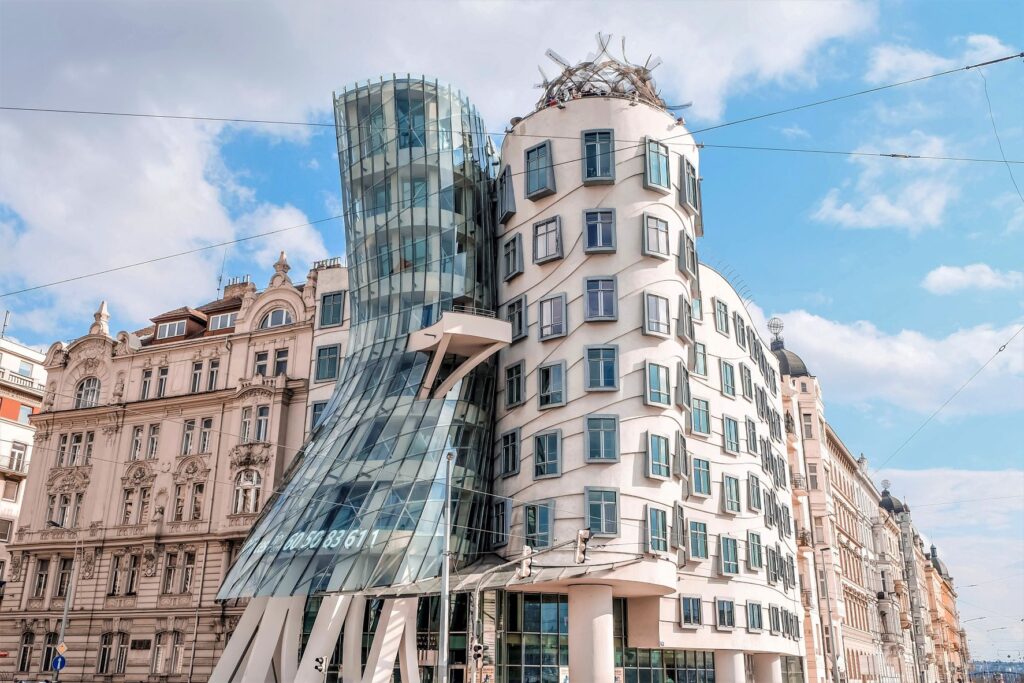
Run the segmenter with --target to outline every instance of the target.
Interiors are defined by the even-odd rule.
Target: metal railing
[[[459,313],[464,313],[492,318],[496,317],[495,311],[486,309],[463,305],[453,305],[452,312]]]
[[[344,265],[342,257],[333,257],[314,261],[312,265],[312,269],[315,270],[333,267],[339,267]]]

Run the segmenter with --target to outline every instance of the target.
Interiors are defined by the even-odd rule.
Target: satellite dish
[[[784,327],[783,321],[777,317],[773,317],[767,321],[767,327],[769,331],[773,333],[773,335],[777,336],[783,331]]]

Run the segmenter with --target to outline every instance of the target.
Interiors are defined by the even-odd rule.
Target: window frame
[[[699,176],[694,165],[681,153],[680,163],[679,204],[690,211],[693,215],[697,215],[699,211],[698,187]],[[689,182],[692,178],[692,184]]]
[[[511,340],[513,343],[528,336],[529,327],[528,304],[527,295],[523,294],[509,300],[504,304],[505,310],[505,315],[502,319],[511,324],[512,328],[512,336]],[[515,303],[521,305],[522,315],[522,328],[517,334],[516,326],[509,317],[510,310]]]
[[[620,461],[621,454],[620,435],[620,419],[618,414],[594,414],[588,414],[583,416],[584,428],[583,437],[584,435],[584,462],[597,464],[608,463],[615,463]],[[609,419],[613,420],[614,425],[613,434],[613,457],[609,458],[596,458],[591,456],[590,441],[591,429],[589,421],[593,419],[597,419],[604,420]]]
[[[641,252],[644,256],[648,256],[663,260],[667,260],[671,259],[671,239],[670,241],[671,230],[668,220],[650,212],[646,211],[642,213],[642,231]],[[661,252],[652,247],[649,240],[650,234],[649,220],[654,220],[664,224],[665,251]],[[660,226],[656,226],[657,233],[661,232]]]
[[[705,458],[701,458],[691,457],[690,494],[696,496],[706,498],[710,498],[712,494],[711,467],[711,461]],[[702,477],[698,477],[698,470],[703,473],[706,472],[706,491],[702,485],[704,482]],[[698,467],[698,463],[703,463],[707,467]]]
[[[491,508],[491,548],[497,548],[507,546],[511,535],[511,522],[512,500],[505,498],[492,503]],[[499,516],[496,512],[501,509],[500,522],[501,520],[501,529],[496,528]]]
[[[763,632],[763,610],[762,603],[758,601],[752,601],[748,600],[746,604],[746,611],[747,631],[753,633],[759,633]],[[751,615],[754,613],[751,608],[756,608],[758,626],[753,626],[752,624]]]
[[[523,532],[524,546],[528,544],[532,548],[547,548],[552,545],[555,519],[555,505],[553,500],[541,500],[527,503],[523,505]],[[539,512],[540,508],[545,508],[547,511],[547,529],[545,533],[546,538],[544,544],[529,544],[531,534],[528,530],[529,511],[531,508],[535,509]],[[539,517],[534,518],[539,524],[540,520]],[[532,535],[536,537],[539,532]]]
[[[615,163],[615,142],[614,129],[609,128],[583,129],[580,134],[581,146],[581,181],[584,186],[606,184],[614,184],[616,172]],[[609,175],[602,175],[588,176],[587,169],[589,157],[586,138],[588,134],[598,134],[605,133],[609,134],[609,151],[605,153],[597,151],[595,155],[599,161],[601,157],[605,156],[609,157]],[[599,148],[600,142],[594,142],[593,144]]]
[[[567,374],[567,365],[565,361],[551,361],[537,366],[537,399],[538,409],[541,410],[565,406],[568,401],[567,393],[568,389]],[[546,403],[542,403],[545,394],[543,386],[544,380],[544,371],[556,367],[560,368],[561,380],[561,398],[557,401]]]
[[[747,530],[747,565],[749,570],[758,571],[764,568],[764,542],[759,531]],[[757,547],[756,560],[753,550]],[[756,537],[757,541],[755,544],[752,537]]]
[[[538,341],[543,341],[565,337],[568,333],[568,322],[567,297],[565,293],[561,293],[547,296],[539,300],[537,305],[538,309]],[[558,301],[558,306],[561,311],[561,331],[544,334],[545,322],[544,317],[544,304],[554,301]],[[556,310],[552,307],[552,311]],[[549,323],[548,327],[552,327]]]
[[[187,330],[187,319],[178,320],[160,323],[157,328],[156,335],[157,340],[167,339],[184,336]]]
[[[645,189],[653,190],[663,194],[670,194],[672,183],[671,164],[671,153],[667,144],[657,139],[650,136],[645,136],[644,141],[644,174],[643,185]],[[666,183],[664,185],[654,182],[652,178],[652,145],[657,145],[659,157],[664,157],[664,171]]]
[[[702,596],[693,594],[679,594],[680,616],[679,624],[681,628],[692,629],[696,629],[704,625],[703,614],[703,603]],[[687,610],[684,601],[690,601],[691,609],[694,601],[696,601],[696,612],[690,610],[691,615],[695,614],[696,621],[691,620],[687,622],[686,618]]]
[[[616,209],[611,208],[584,209],[582,218],[584,254],[616,253],[617,249],[617,220]],[[610,245],[603,245],[595,246],[591,245],[589,238],[589,218],[590,214],[600,214],[607,213],[611,215],[610,232],[611,241]]]
[[[663,338],[671,338],[672,332],[672,323],[670,303],[670,299],[667,297],[655,292],[644,290],[643,295],[643,326],[642,330],[643,334],[650,336],[655,336]],[[651,316],[650,304],[652,299],[656,299],[655,304],[658,309],[662,309],[661,302],[664,304],[663,311],[665,315],[665,319],[660,324],[665,328],[665,332],[653,327],[654,322]]]
[[[616,538],[621,535],[621,514],[620,491],[618,487],[584,486],[585,528],[590,530],[592,537]],[[606,502],[600,501],[602,513],[601,514],[602,530],[598,531],[590,527],[591,516],[590,512],[591,502],[590,497],[592,493],[612,493],[614,497],[613,502],[615,513],[613,522],[615,531],[605,531],[606,521],[604,513]]]
[[[713,296],[713,313],[716,332],[727,337],[731,337],[730,330],[731,322],[729,316],[729,308],[727,303],[721,299]],[[724,325],[719,323],[724,320]],[[718,313],[722,313],[721,317]]]
[[[654,432],[648,431],[645,435],[645,473],[648,478],[667,481],[672,479],[672,462],[671,443],[668,437]],[[663,443],[664,447],[664,468],[665,474],[660,474],[655,471],[654,448],[657,439],[659,444]]]
[[[672,407],[673,401],[671,382],[671,371],[669,367],[646,359],[644,362],[644,404],[653,407],[668,408]],[[666,385],[663,392],[666,398],[663,402],[653,399],[652,392],[651,372],[652,368],[658,368],[664,371],[664,378]]]
[[[337,290],[334,291],[322,293],[320,297],[320,309],[318,318],[319,328],[323,329],[340,326],[344,324],[345,314],[345,307],[347,290]],[[337,322],[324,323],[325,313],[328,310],[327,303],[328,296],[332,298],[331,310],[333,311],[333,298],[340,295],[341,300],[341,304]]]
[[[556,193],[556,186],[553,157],[553,152],[551,140],[545,140],[524,150],[524,195],[526,199],[534,201]],[[545,148],[547,162],[544,168],[545,178],[541,186],[531,192],[530,185],[531,174],[538,171],[530,168],[530,154],[541,149]]]
[[[731,398],[736,398],[736,373],[735,366],[731,363],[723,359],[719,359],[720,378],[721,388],[721,393],[725,396]],[[726,371],[728,368],[728,374]]]
[[[668,554],[670,549],[669,539],[668,512],[662,506],[648,503],[645,507],[645,552],[649,554],[664,555]],[[660,534],[655,537],[655,517],[659,517],[661,524],[658,530]],[[655,547],[656,540],[658,547]],[[663,543],[664,548],[660,547]]]
[[[735,600],[731,598],[726,598],[716,597],[715,600],[716,629],[723,631],[733,631],[735,627],[736,616],[735,611]],[[731,612],[731,624],[722,624],[722,614],[721,607],[729,604]]]
[[[560,216],[556,215],[533,223],[532,228],[532,248],[531,255],[533,264],[538,265],[544,264],[552,261],[562,259],[564,254],[564,246]],[[538,230],[544,226],[554,224],[555,244],[555,249],[553,253],[543,256],[538,256]]]
[[[517,232],[502,243],[501,262],[503,273],[503,281],[507,282],[524,272],[523,244],[521,232]],[[509,255],[514,263],[510,263]],[[510,245],[512,250],[510,254],[509,250]]]
[[[503,372],[503,388],[505,404],[505,409],[509,410],[521,405],[525,402],[526,396],[526,378],[525,361],[521,360],[504,367]],[[510,401],[509,396],[509,372],[517,367],[519,368],[518,385],[519,396],[517,401]]]
[[[705,560],[709,559],[708,539],[708,531],[706,522],[698,520],[690,519],[688,525],[687,558],[694,560]],[[695,539],[701,539],[700,543],[695,542]],[[702,554],[697,554],[699,550]]]
[[[723,474],[722,483],[722,513],[736,516],[742,512],[742,490],[740,486],[740,479],[735,476],[727,474]],[[734,486],[734,491],[730,492],[730,483]],[[733,492],[735,496],[731,495]]]
[[[499,451],[498,455],[499,459],[499,476],[503,478],[516,475],[520,472],[521,464],[522,449],[521,428],[517,427],[503,432],[499,437],[498,447]],[[506,437],[514,437],[514,468],[510,469],[506,467],[507,462],[506,451]]]
[[[722,447],[725,452],[734,455],[739,455],[741,451],[741,443],[739,426],[739,422],[731,416],[723,414],[722,419]],[[733,442],[735,446],[730,446],[730,425],[735,434]]]
[[[691,396],[691,409],[690,432],[694,434],[706,437],[710,437],[712,433],[710,407],[710,403],[707,399]],[[697,420],[699,415],[706,416],[706,421],[707,431],[701,431],[696,428]],[[697,404],[703,404],[703,409]]]
[[[588,345],[584,346],[584,387],[586,392],[599,392],[616,391],[620,388],[619,365],[619,349],[618,345],[602,345]],[[591,351],[606,351],[608,350],[612,351],[613,377],[613,386],[593,386],[593,376],[591,368],[591,360],[589,356]],[[603,364],[604,360],[597,361]]]
[[[496,178],[497,198],[497,222],[502,225],[506,223],[510,217],[516,213],[515,195],[512,170],[510,166],[506,164]]]
[[[583,286],[583,302],[584,322],[597,322],[614,321],[618,320],[619,309],[618,304],[618,285],[617,276],[613,275],[608,276],[594,275],[584,277]],[[591,292],[588,285],[592,282],[606,282],[611,281],[611,305],[612,311],[608,314],[590,314],[590,301],[589,299]],[[598,292],[602,292],[606,290],[595,290]]]
[[[719,574],[723,576],[730,577],[739,575],[741,565],[740,558],[739,543],[737,538],[729,534],[719,534]],[[726,547],[732,547],[732,558],[728,568],[726,564]],[[736,570],[731,570],[733,566]]]
[[[314,355],[315,361],[314,382],[320,382],[336,381],[340,375],[341,363],[341,344],[327,344],[329,345],[318,346]],[[335,354],[334,361],[334,371],[333,375],[321,375],[321,352],[334,350]],[[277,361],[275,355],[275,366]],[[331,358],[327,358],[328,363]]]
[[[533,466],[533,480],[540,480],[561,477],[563,469],[563,460],[562,429],[548,429],[533,434],[533,450],[532,454]],[[553,459],[555,471],[541,474],[538,474],[537,445],[539,439],[543,437],[547,437],[555,436],[556,451],[554,461]],[[546,457],[545,464],[551,462],[550,458]]]

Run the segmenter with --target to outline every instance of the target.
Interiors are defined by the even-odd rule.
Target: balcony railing
[[[796,473],[791,472],[791,486],[794,491],[807,491],[805,475]]]
[[[492,310],[486,309],[463,305],[452,305],[452,312],[457,313],[463,313],[488,317],[495,318],[497,314]]]
[[[14,457],[9,455],[7,456],[0,456],[0,470],[10,473],[21,474],[27,474],[28,465],[24,458],[25,457]]]
[[[44,385],[35,381],[30,377],[26,377],[14,372],[0,368],[0,380],[9,384],[32,390],[32,391],[42,393],[45,389]]]

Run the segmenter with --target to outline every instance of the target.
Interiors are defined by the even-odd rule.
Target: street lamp
[[[62,524],[49,519],[46,526],[71,532],[75,535],[75,544],[72,559],[71,576],[67,592],[64,598],[63,612],[58,641],[58,645],[64,643],[68,619],[69,608],[76,585],[77,567],[76,561],[79,544],[81,539],[77,530],[69,529]],[[55,682],[60,680],[60,670],[55,672]]]

